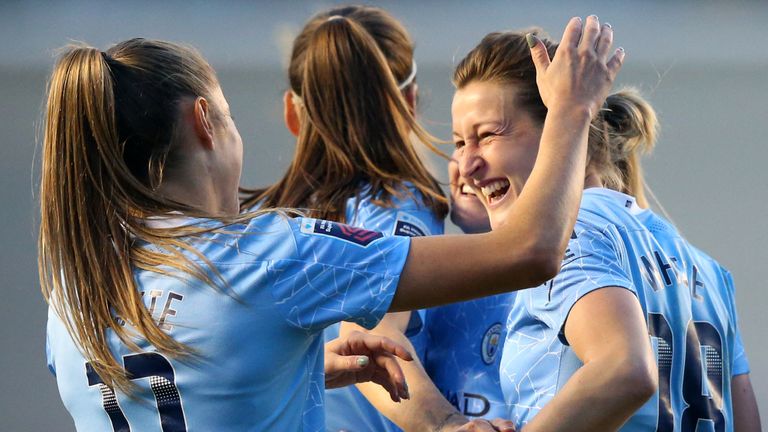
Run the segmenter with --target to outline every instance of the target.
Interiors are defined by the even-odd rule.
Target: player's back
[[[620,241],[616,242],[619,255],[623,257],[645,314],[657,361],[659,375],[658,392],[623,426],[622,431],[695,431],[698,423],[709,424],[716,431],[732,430],[733,426],[730,392],[730,382],[739,348],[731,276],[717,262],[688,243],[670,223],[649,210],[643,210],[627,199],[621,206],[622,193],[603,193],[595,195],[582,210],[592,214],[597,220],[603,219],[608,223],[605,228],[614,231]]]
[[[213,431],[320,431],[324,424],[323,401],[322,328],[346,317],[370,328],[386,310],[397,283],[390,273],[402,264],[375,270],[389,258],[404,262],[406,249],[388,247],[400,242],[377,235],[365,240],[373,249],[382,244],[380,261],[368,262],[371,252],[333,232],[339,226],[311,219],[288,219],[274,214],[258,217],[247,228],[229,227],[193,244],[211,262],[229,284],[218,291],[193,278],[183,280],[147,271],[136,271],[137,287],[146,306],[162,330],[178,341],[194,349],[197,354],[186,358],[167,358],[137,338],[140,352],[131,351],[111,332],[107,333],[110,349],[137,386],[134,399],[111,390],[88,365],[56,314],[49,312],[48,337],[49,364],[56,375],[60,393],[79,430],[162,431],[208,430]],[[372,286],[382,289],[375,296]]]

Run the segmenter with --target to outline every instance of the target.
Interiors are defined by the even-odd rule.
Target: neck
[[[199,171],[202,175],[192,176],[180,176],[184,181],[178,181],[174,179],[169,179],[162,184],[158,189],[158,193],[162,195],[164,198],[179,202],[198,210],[207,215],[214,216],[233,216],[239,214],[239,208],[237,202],[237,195],[233,193],[233,197],[224,197],[217,189],[210,176],[203,174],[205,171]]]
[[[585,175],[584,189],[599,187],[604,187],[601,177],[597,174],[593,172],[587,172],[586,177]]]

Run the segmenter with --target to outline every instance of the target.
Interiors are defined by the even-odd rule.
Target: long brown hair
[[[68,47],[59,58],[50,77],[45,118],[40,195],[41,217],[38,264],[43,295],[62,320],[84,355],[107,385],[127,390],[132,388],[121,366],[111,354],[106,333],[110,329],[131,349],[139,349],[132,337],[142,336],[160,352],[174,356],[189,355],[192,350],[176,341],[159,328],[144,305],[134,279],[134,269],[144,269],[178,277],[180,271],[218,287],[223,283],[217,273],[196,262],[209,262],[182,238],[211,230],[203,227],[190,226],[173,229],[155,229],[145,223],[146,218],[180,211],[193,216],[205,216],[198,210],[164,198],[156,192],[166,176],[171,175],[180,157],[176,144],[179,103],[185,98],[205,97],[212,102],[211,93],[219,85],[212,67],[194,49],[166,42],[132,38],[116,45],[105,52],[85,46]],[[211,103],[214,126],[221,120],[219,108]],[[153,248],[140,247],[145,243],[153,244]]]
[[[346,6],[325,11],[311,18],[294,42],[289,70],[290,86],[295,98],[301,124],[294,158],[284,176],[272,186],[262,190],[246,190],[242,206],[245,210],[259,203],[263,207],[305,208],[310,216],[346,222],[346,199],[360,195],[364,187],[370,186],[370,193],[375,204],[387,207],[393,206],[393,198],[411,194],[403,185],[409,181],[421,194],[426,204],[440,219],[447,214],[447,202],[437,181],[424,166],[411,142],[411,133],[419,141],[438,153],[433,144],[434,139],[417,123],[398,84],[406,80],[414,70],[412,41],[400,23],[381,9],[364,6]]]
[[[635,196],[639,205],[647,208],[648,204],[645,194],[644,181],[640,160],[641,155],[650,152],[655,145],[658,126],[656,114],[650,104],[634,88],[626,88],[608,96],[602,110],[592,121],[588,142],[588,164],[599,172],[606,187]],[[516,85],[517,103],[535,120],[543,124],[547,110],[540,97],[536,83],[536,72],[526,40],[525,33],[534,33],[545,45],[551,58],[555,55],[558,44],[545,37],[540,29],[534,28],[524,32],[495,32],[489,34],[459,62],[454,72],[453,81],[455,88],[460,89],[475,81]]]

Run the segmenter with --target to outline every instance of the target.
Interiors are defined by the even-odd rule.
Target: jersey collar
[[[194,221],[194,219],[177,211],[173,211],[162,215],[150,216],[145,219],[145,225],[150,228],[157,229],[165,229],[176,228],[189,225]]]
[[[637,204],[635,197],[610,189],[602,187],[596,187],[592,188],[584,189],[584,196],[601,196],[611,200],[628,210],[631,214],[636,215],[646,210]]]

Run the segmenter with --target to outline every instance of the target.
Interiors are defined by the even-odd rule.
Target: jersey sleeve
[[[423,236],[438,235],[444,234],[444,225],[443,221],[438,219],[431,210],[425,209],[421,210],[400,210],[395,213],[392,225],[387,231],[394,235],[413,237]]]
[[[298,328],[314,333],[338,321],[351,321],[369,329],[374,327],[388,310],[395,293],[408,253],[410,242],[408,238],[399,236],[387,237],[380,232],[370,231],[333,222],[306,218],[291,221],[295,251],[292,256],[271,261],[268,270],[273,279],[272,294],[278,307],[282,309],[289,323]]]
[[[564,257],[559,274],[547,284],[549,292],[546,308],[551,321],[550,325],[559,331],[558,335],[563,344],[568,345],[564,332],[566,320],[573,306],[583,297],[593,291],[607,287],[616,287],[628,289],[637,295],[636,290],[627,271],[623,265],[622,255],[619,250],[619,241],[612,235],[606,231],[591,227],[587,229],[578,229],[573,233]]]
[[[732,365],[732,376],[747,374],[750,372],[750,368],[748,358],[743,344],[740,330],[738,324],[738,317],[735,299],[735,288],[732,276],[727,270],[723,269],[727,288],[727,298],[731,314],[732,325],[734,330],[734,341]]]
[[[393,235],[412,237],[439,235],[444,233],[444,221],[437,217],[431,209],[416,199],[397,201],[395,207],[389,208],[375,205],[368,201],[360,205],[354,219],[354,225],[375,231],[379,231],[388,236]]]

